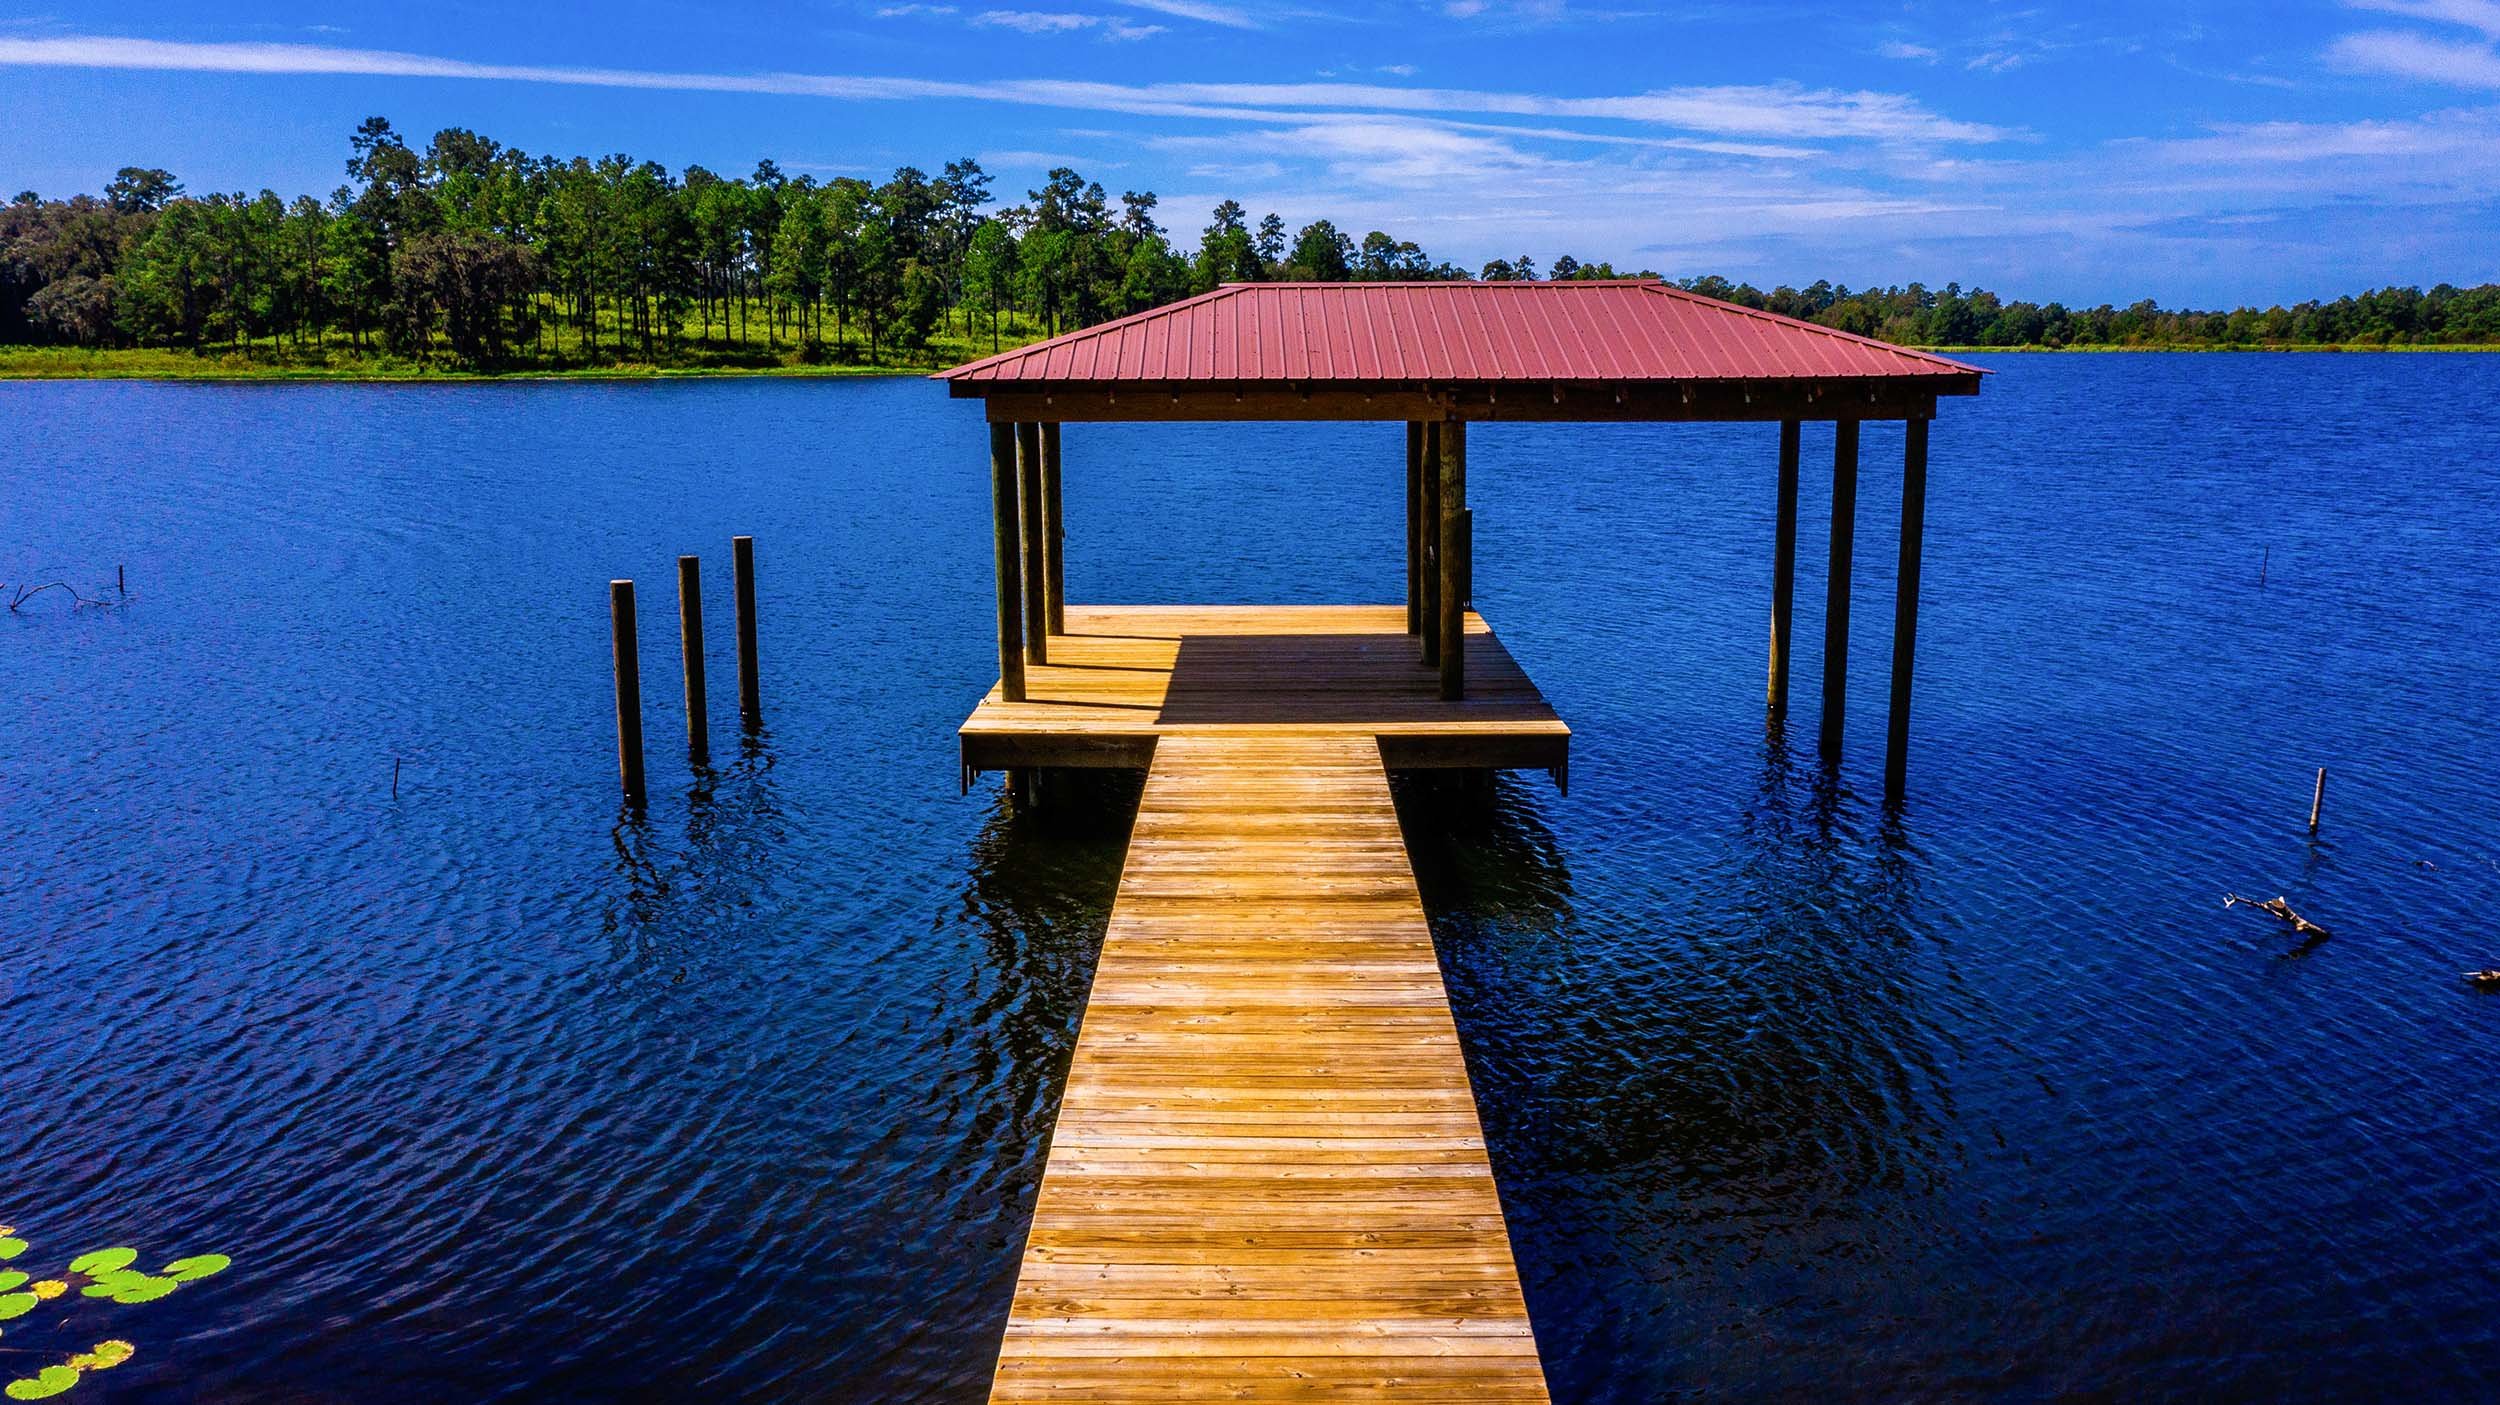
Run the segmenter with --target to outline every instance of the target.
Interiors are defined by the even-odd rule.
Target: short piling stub
[[[2326,769],[2322,767],[2317,769],[2313,794],[2313,801],[2308,820],[2308,832],[2313,836],[2319,833],[2324,791],[2327,773]]]
[[[614,670],[618,753],[624,797],[628,805],[638,810],[647,804],[636,632],[635,584],[628,578],[611,581],[612,646]]]

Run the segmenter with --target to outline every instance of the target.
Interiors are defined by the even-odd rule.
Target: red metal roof
[[[1975,377],[1978,368],[1805,322],[1707,299],[1652,280],[1625,281],[1233,284],[1190,299],[940,372],[963,395],[1012,386],[1190,381],[1329,383],[1734,381]]]

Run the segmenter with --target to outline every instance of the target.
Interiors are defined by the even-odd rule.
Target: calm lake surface
[[[316,1401],[719,1399],[966,1402],[981,1398],[1122,850],[1133,783],[1035,820],[958,791],[953,730],[994,674],[983,426],[924,381],[415,387],[1,384],[0,580],[65,580],[126,607],[75,609],[55,590],[0,618],[1,1219],[34,1242],[27,1268],[108,1244],[233,1255],[235,1269],[146,1307],[66,1301],[7,1325],[9,1347],[74,1350],[119,1335],[139,1354],[78,1397]],[[1539,777],[1506,778],[1490,801],[1402,783],[1403,806],[1550,1374],[1566,1401],[2001,1396],[2486,1399],[2500,1389],[2500,1005],[2458,979],[2500,961],[2500,356],[2006,357],[1977,402],[1948,402],[1935,435],[1911,806],[1895,824],[1878,807],[1901,434],[1870,429],[1860,515],[1850,746],[1837,786],[1763,725],[1774,427],[1487,427],[1471,438],[1480,606],[1578,734],[1568,800]],[[1397,426],[1073,427],[1066,434],[1069,593],[1092,602],[1402,599]],[[654,800],[644,824],[618,816],[605,611],[610,577],[639,578]],[[680,551],[706,558],[717,775],[696,783],[683,763],[671,569]],[[728,539],[758,538],[766,732],[737,746]],[[1818,691],[1829,429],[1809,429],[1797,599],[1800,699]],[[2286,897],[2336,935],[2306,952],[2227,892]],[[2303,831],[2316,766],[2332,768],[2322,837]]]

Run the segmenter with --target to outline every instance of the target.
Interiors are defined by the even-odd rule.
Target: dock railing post
[[[709,766],[708,721],[699,563],[697,555],[681,555],[678,559],[678,585],[685,702],[687,717],[689,759],[698,771]]]
[[[1020,555],[1016,424],[996,421],[989,425],[993,513],[994,560],[996,571],[997,630],[1002,699],[1019,703],[1027,697],[1022,632],[1022,568]]]
[[[1861,427],[1857,420],[1840,420],[1836,425],[1827,585],[1820,753],[1826,763],[1837,763],[1841,756],[1844,721],[1855,503]]]
[[[1051,635],[1065,634],[1064,567],[1064,528],[1061,479],[1061,425],[1051,421],[1040,426],[1043,504],[1046,527],[1045,590],[1047,632]]]
[[[1025,655],[1030,664],[1047,664],[1049,625],[1047,606],[1047,528],[1043,502],[1041,426],[1035,422],[1017,425],[1017,457],[1018,463],[1022,564],[1021,574]]]
[[[612,652],[619,765],[624,798],[629,806],[640,811],[647,803],[638,662],[634,584],[629,578],[611,581]]]
[[[1792,420],[1781,424],[1771,610],[1767,703],[1774,719],[1785,719],[1789,690],[1797,511],[1801,457],[1801,422]]]
[[[733,540],[733,588],[735,601],[740,705],[743,724],[750,730],[761,726],[760,675],[758,660],[755,575],[752,536],[735,536]]]
[[[1917,627],[1930,422],[1915,417],[1906,424],[1906,435],[1893,656],[1885,770],[1885,798],[1896,806],[1905,798],[1907,753]]]
[[[1438,646],[1439,694],[1444,701],[1464,698],[1465,625],[1469,586],[1465,422],[1452,419],[1444,424],[1440,449],[1439,536],[1440,541]]]

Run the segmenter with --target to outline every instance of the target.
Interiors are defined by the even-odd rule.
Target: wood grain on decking
[[[993,1400],[1294,1400],[1545,1401],[1546,1390],[1444,987],[1375,741],[1370,735],[1176,734],[1157,743],[1063,1099],[995,1377]]]
[[[1009,704],[994,686],[961,729],[965,765],[981,770],[1022,766],[1145,765],[1157,738],[1174,732],[1335,734],[1381,739],[1393,764],[1553,768],[1564,764],[1570,732],[1478,614],[1467,614],[1466,699],[1442,701],[1435,672],[1420,665],[1419,642],[1405,631],[1404,606],[1070,606],[1065,607],[1066,630],[1049,640],[1049,663],[1026,667],[1026,700]]]

